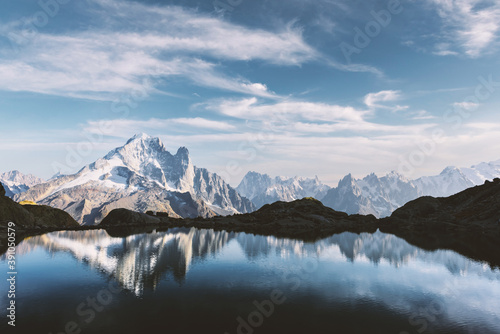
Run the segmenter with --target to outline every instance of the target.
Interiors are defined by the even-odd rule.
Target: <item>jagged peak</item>
[[[460,172],[460,169],[458,167],[454,166],[448,166],[439,174],[441,175],[448,174],[448,173],[457,171]]]
[[[271,178],[268,174],[256,172],[257,171],[248,171],[243,178],[243,179],[247,179],[253,177],[262,177],[267,179],[271,179]]]
[[[386,177],[390,178],[394,178],[403,180],[407,180],[407,178],[403,175],[395,170],[393,170],[387,174]]]
[[[131,147],[135,149],[142,146],[145,148],[151,147],[151,145],[156,146],[161,150],[167,151],[164,145],[159,137],[150,136],[144,133],[140,133],[135,135],[131,138],[122,146],[114,149],[109,152],[105,157],[106,158],[110,157],[116,153],[124,149],[130,149]]]
[[[179,147],[175,155],[177,157],[187,161],[188,159],[189,161],[189,151],[186,147],[182,146],[180,147]]]
[[[157,144],[161,148],[165,149],[164,145],[159,137],[154,137],[144,133],[140,133],[135,135],[127,141],[123,147],[133,144],[140,143],[146,144],[149,143]]]
[[[32,174],[25,174],[21,172],[18,170],[13,170],[0,174],[0,179],[7,181],[21,182],[24,181],[34,181],[39,183],[44,181],[44,179],[38,177]]]
[[[363,180],[378,179],[378,176],[373,172],[369,174],[364,177]]]
[[[341,179],[338,185],[338,187],[346,186],[348,185],[352,185],[354,182],[354,180],[351,173],[350,173],[345,176],[345,177]]]
[[[137,133],[131,138],[127,141],[127,144],[133,141],[138,140],[148,140],[154,138],[145,133]]]
[[[12,170],[1,174],[0,173],[0,177],[5,178],[10,178],[20,176],[29,176],[27,173],[26,175],[22,173],[18,170]]]

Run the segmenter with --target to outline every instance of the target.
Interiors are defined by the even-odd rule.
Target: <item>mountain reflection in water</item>
[[[304,258],[311,257],[324,258],[334,262],[369,262],[378,264],[384,261],[397,268],[415,261],[441,265],[454,275],[462,275],[473,274],[493,280],[500,280],[500,271],[490,269],[487,265],[470,260],[451,251],[441,250],[430,252],[411,245],[404,240],[392,235],[379,232],[372,234],[367,233],[357,234],[347,232],[311,243],[304,241],[231,232],[182,228],[175,228],[164,232],[157,232],[133,235],[124,238],[111,236],[104,230],[54,232],[30,238],[19,244],[17,248],[17,254],[27,253],[38,247],[42,247],[51,253],[67,252],[80,262],[85,263],[93,269],[98,270],[118,282],[126,289],[138,296],[142,295],[145,289],[155,290],[162,278],[170,273],[178,283],[182,283],[189,271],[193,261],[217,255],[232,241],[236,242],[249,260],[265,257],[273,254],[282,258]]]

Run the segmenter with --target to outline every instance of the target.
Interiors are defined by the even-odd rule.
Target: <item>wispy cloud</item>
[[[95,133],[115,137],[128,138],[134,134],[140,132],[153,133],[155,134],[167,132],[192,132],[197,129],[212,130],[219,132],[234,130],[235,126],[223,121],[210,120],[205,118],[197,117],[192,118],[175,118],[165,119],[153,118],[146,120],[116,119],[105,121],[89,121],[82,127],[85,132]],[[102,124],[108,124],[105,126]]]
[[[185,78],[196,85],[264,97],[276,96],[263,84],[226,74],[220,61],[261,61],[278,66],[296,66],[317,58],[317,52],[304,41],[301,30],[290,24],[275,32],[246,28],[196,11],[174,6],[166,7],[154,7],[128,1],[124,2],[112,0],[92,0],[101,6],[94,14],[102,19],[102,24],[81,32],[68,31],[63,35],[40,33],[16,55],[4,51],[0,57],[0,89],[12,91],[29,91],[39,93],[105,99],[110,95],[138,89],[153,92],[156,86],[156,80],[179,77]],[[6,22],[3,28],[12,32],[18,26]]]
[[[417,110],[419,111],[410,112],[409,115],[413,120],[427,120],[436,119],[437,117],[433,115],[431,115],[428,111],[424,110]]]
[[[383,102],[393,101],[399,98],[399,92],[391,91],[384,91],[367,96],[370,109],[358,109],[354,107],[314,102],[293,100],[268,103],[263,103],[256,98],[240,99],[220,99],[197,105],[208,110],[219,114],[248,122],[257,122],[256,129],[271,129],[278,132],[291,133],[301,136],[309,136],[340,133],[344,135],[368,133],[378,133],[379,135],[401,133],[419,133],[435,125],[431,123],[415,125],[389,125],[368,120],[368,116],[372,116],[372,108],[379,108],[378,102]],[[393,110],[398,107],[382,106],[389,109]]]
[[[427,0],[435,7],[443,22],[442,41],[436,44],[434,53],[438,55],[451,55],[464,54],[469,57],[476,58],[486,53],[496,40],[500,29],[500,3],[496,1],[472,0]]]
[[[393,102],[402,99],[401,91],[391,90],[385,90],[375,93],[370,93],[365,96],[364,101],[368,108],[372,110],[377,109],[387,109],[393,111],[398,111],[408,109],[408,106],[394,105],[388,105],[384,103],[389,102]]]
[[[480,104],[472,102],[457,102],[453,103],[453,106],[458,109],[462,109],[470,111],[475,110],[479,107]]]
[[[343,120],[348,121],[362,121],[362,116],[367,112],[347,106],[334,105],[301,101],[282,101],[277,103],[267,104],[259,103],[258,98],[247,98],[249,99],[230,100],[226,99],[211,101],[203,105],[208,109],[218,112],[226,116],[242,119],[255,120],[294,119],[303,119],[313,121],[339,121]]]

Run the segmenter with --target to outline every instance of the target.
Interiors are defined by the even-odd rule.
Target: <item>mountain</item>
[[[415,181],[416,186],[420,189],[423,195],[438,197],[446,197],[457,193],[461,191],[474,186],[483,184],[486,180],[490,181],[497,177],[500,177],[500,160],[491,162],[485,164],[484,162],[469,168],[459,168],[451,166],[444,169],[439,175],[428,177],[422,177],[416,180]]]
[[[317,177],[313,179],[296,177],[292,178],[278,177],[272,178],[268,175],[255,172],[248,172],[244,177],[236,189],[243,196],[248,198],[259,208],[266,204],[270,204],[277,201],[292,201],[306,197],[322,198],[331,187],[321,183]]]
[[[385,218],[379,221],[379,225],[382,232],[391,233],[423,248],[429,249],[444,248],[457,250],[468,257],[487,262],[500,268],[500,254],[498,250],[498,240],[500,240],[500,179],[496,178],[492,181],[487,181],[482,185],[472,187],[452,196],[435,198],[430,196],[421,197],[406,204],[394,212],[389,218]]]
[[[500,176],[500,160],[487,163],[483,163],[467,168],[447,167],[439,175],[422,177],[414,180],[410,180],[394,171],[380,177],[373,173],[361,179],[355,179],[350,173],[340,180],[338,186],[333,188],[321,183],[318,178],[310,179],[297,177],[291,178],[278,177],[272,178],[268,175],[255,172],[248,172],[236,189],[242,195],[252,200],[257,208],[278,201],[283,201],[287,202],[306,197],[313,197],[320,200],[328,207],[350,214],[372,214],[378,218],[390,216],[393,211],[410,201],[422,196],[446,197],[457,193],[470,187],[483,184],[487,180],[491,180]]]
[[[189,219],[181,219],[133,212],[125,209],[114,210],[102,221],[101,226],[107,229],[117,229],[143,227],[160,230],[176,227],[194,227],[202,229],[224,230],[230,232],[242,232],[312,241],[338,233],[346,232],[363,233],[374,233],[378,230],[384,233],[390,233],[405,239],[410,243],[427,250],[450,249],[477,260],[486,261],[495,267],[500,267],[500,254],[498,250],[498,240],[500,240],[500,178],[490,181],[486,181],[483,185],[472,187],[452,196],[437,198],[426,196],[411,201],[395,211],[389,218],[377,219],[371,215],[351,215],[328,208],[319,201],[312,198],[306,198],[289,202],[277,202],[264,206],[255,212],[233,216]],[[355,250],[363,245],[355,244]]]
[[[337,187],[329,190],[321,200],[325,205],[337,210],[352,214],[356,213],[363,214],[372,214],[379,218],[390,216],[392,212],[406,203],[422,196],[447,197],[474,186],[483,184],[487,180],[491,180],[500,176],[500,160],[492,162],[482,163],[468,168],[446,167],[439,175],[422,177],[414,180],[410,180],[394,171],[382,177],[371,174],[362,179],[355,179],[349,174],[340,181]]]
[[[424,196],[407,203],[392,214],[389,221],[393,224],[403,225],[410,229],[415,229],[417,224],[432,228],[455,230],[463,228],[474,229],[490,230],[497,235],[500,231],[500,178],[496,178],[492,181],[487,181],[482,185],[469,188],[457,194],[447,197],[440,197]]]
[[[0,186],[0,228],[7,228],[9,222],[15,223],[15,229],[29,229],[77,227],[80,225],[68,214],[61,210],[46,206],[30,205],[22,205],[14,201],[6,196],[6,192],[1,183]],[[6,238],[7,234],[2,231],[1,236]]]
[[[324,204],[336,210],[345,212],[349,214],[372,214],[378,217],[382,217],[389,216],[393,211],[407,202],[420,196],[421,193],[414,183],[398,173],[394,171],[380,178],[373,173],[362,179],[354,179],[351,174],[348,175],[341,180],[336,188],[329,190],[325,196],[321,199]]]
[[[219,214],[228,214],[253,211],[255,206],[247,199],[242,197],[217,175],[202,168],[197,168],[192,164],[187,148],[181,147],[174,155],[167,151],[160,139],[140,134],[128,140],[125,145],[112,150],[102,158],[84,167],[76,174],[58,176],[45,183],[34,186],[24,193],[18,194],[14,198],[19,201],[26,200],[48,205],[68,211],[80,224],[91,225],[98,223],[112,210],[118,208],[126,208],[140,212],[153,211],[165,212],[174,217],[209,217]]]
[[[371,214],[378,216],[378,213],[374,207],[369,197],[365,196],[357,182],[352,176],[353,175],[349,174],[340,181],[337,188],[333,188],[329,190],[322,200],[323,204],[336,210],[348,213],[349,214],[353,214],[357,213],[366,215]]]
[[[68,254],[84,265],[99,269],[99,272],[116,280],[124,288],[141,297],[145,291],[156,290],[161,279],[168,275],[180,283],[184,281],[193,264],[211,256],[217,256],[226,249],[231,241],[247,259],[253,260],[278,254],[295,254],[299,256],[316,257],[338,260],[343,257],[351,262],[368,260],[376,265],[383,261],[395,267],[403,266],[417,259],[434,265],[442,264],[454,275],[486,275],[495,271],[486,271],[482,264],[447,251],[428,252],[409,244],[403,239],[382,232],[356,234],[347,232],[319,240],[313,243],[300,240],[231,232],[191,228],[174,228],[164,232],[142,233],[133,235],[115,236],[105,230],[75,231],[65,231],[49,233],[24,240],[16,249],[16,254],[25,254],[40,246],[52,254],[62,252]]]
[[[26,191],[30,188],[36,185],[44,182],[44,180],[30,174],[24,174],[16,170],[0,174],[0,183],[2,183],[6,192],[6,196],[11,197],[15,195]]]

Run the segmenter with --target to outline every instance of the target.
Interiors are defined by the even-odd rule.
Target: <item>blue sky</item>
[[[360,178],[373,171],[380,175],[395,169],[411,178],[438,173],[447,165],[468,166],[475,163],[500,159],[500,61],[499,53],[500,5],[498,1],[460,0],[378,1],[310,0],[130,1],[104,0],[19,0],[0,3],[0,172],[14,169],[48,178],[60,169],[63,173],[74,172],[140,132],[160,137],[171,152],[186,145],[195,164],[221,174],[234,186],[248,170],[288,176],[316,176],[332,186],[348,172]]]

